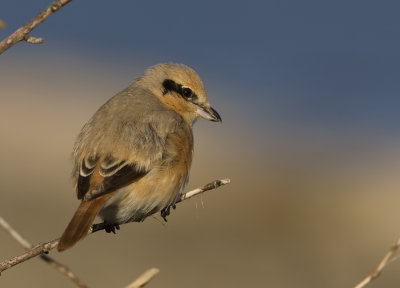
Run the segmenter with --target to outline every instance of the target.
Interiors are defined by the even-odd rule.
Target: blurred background
[[[223,116],[222,125],[200,120],[195,125],[195,156],[187,191],[216,179],[230,177],[233,183],[180,204],[165,225],[159,216],[122,226],[117,235],[96,233],[63,254],[53,251],[49,254],[67,265],[91,287],[124,287],[149,267],[157,267],[162,271],[147,287],[352,287],[373,270],[388,249],[400,235],[400,176],[400,72],[399,3],[395,1],[202,1],[194,2],[182,1],[89,0],[73,1],[34,30],[31,36],[44,37],[43,45],[19,43],[0,56],[0,214],[33,244],[59,237],[78,205],[70,178],[72,145],[81,127],[107,99],[127,86],[149,66],[168,61],[184,63],[195,69],[203,79],[212,106]],[[37,258],[4,272],[0,279],[0,287],[75,287],[72,282]],[[47,0],[1,0],[0,17],[7,25],[0,34],[2,40],[52,2]],[[398,287],[400,283],[400,260],[390,264],[370,287]],[[0,230],[0,260],[5,260],[22,252],[21,246]]]

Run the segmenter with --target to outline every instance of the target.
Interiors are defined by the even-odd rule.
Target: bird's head
[[[212,121],[220,122],[221,118],[217,111],[212,108],[209,103],[206,94],[203,84],[199,76],[193,69],[181,64],[165,63],[150,67],[139,81],[154,93],[160,101],[170,109],[173,110],[179,114],[189,123],[191,123],[199,117]]]

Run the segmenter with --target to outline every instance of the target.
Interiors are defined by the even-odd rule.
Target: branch
[[[393,258],[394,254],[396,253],[400,246],[400,237],[395,244],[389,249],[373,272],[371,273],[355,286],[354,288],[361,288],[365,287],[376,278],[379,277],[382,272],[382,271],[390,262]]]
[[[47,255],[41,254],[40,258],[60,272],[64,274],[74,282],[78,287],[83,288],[88,288],[88,286],[81,281],[69,268],[53,259]],[[33,248],[31,244],[20,235],[16,230],[12,228],[10,224],[7,222],[0,216],[0,226],[14,238],[20,245],[26,249],[30,249]],[[159,273],[159,269],[155,268],[151,268],[146,271],[139,276],[136,280],[129,285],[124,288],[140,288],[145,286],[155,275]]]
[[[70,269],[66,266],[58,262],[52,258],[47,255],[42,254],[41,256],[40,254],[41,259],[47,263],[52,266],[61,273],[64,274],[74,282],[78,287],[83,288],[87,288],[87,287]],[[0,218],[0,227],[1,227],[13,237],[21,246],[27,250],[33,248],[32,244],[31,244],[19,234],[16,230],[12,228],[10,224],[7,222],[1,217]]]
[[[215,189],[219,187],[230,183],[231,180],[227,178],[227,179],[216,180],[201,187],[188,192],[182,195],[181,198],[175,203],[179,203],[183,201],[191,198],[195,196],[203,193],[210,190]]]
[[[57,246],[59,241],[59,238],[54,240],[44,243],[39,244],[31,248],[31,249],[20,255],[12,258],[6,261],[0,263],[0,273],[14,266],[30,259],[39,255],[46,254]],[[216,180],[199,188],[195,189],[184,194],[182,194],[181,198],[176,202],[178,203],[193,197],[193,196],[198,195],[206,191],[214,189],[226,184],[230,183],[230,179],[223,179],[221,180]],[[96,232],[105,228],[101,223],[99,224],[94,224],[89,232],[89,234]]]
[[[26,240],[15,230],[10,226],[8,222],[6,222],[0,215],[0,227],[1,227],[13,237],[23,248],[27,249],[31,249],[32,247],[32,245]]]
[[[199,188],[197,188],[186,193],[181,195],[180,199],[177,200],[176,203],[177,204],[183,201],[191,198],[195,196],[203,193],[209,190],[215,189],[219,187],[230,183],[230,179],[222,179],[220,180],[216,180],[205,185]],[[89,234],[92,233],[102,230],[103,230],[107,227],[106,226],[104,222],[102,223],[93,224],[90,231],[89,230]],[[94,198],[97,195],[93,195]],[[1,269],[0,267],[0,271],[1,273]]]
[[[124,288],[140,288],[145,286],[155,275],[159,273],[159,269],[155,268],[150,268],[152,269],[149,269],[143,273],[133,282],[129,285]]]
[[[6,50],[18,42],[24,40],[30,43],[34,43],[34,44],[43,42],[43,38],[37,38],[29,36],[29,33],[37,26],[45,20],[51,15],[67,4],[73,0],[57,0],[52,3],[45,9],[27,23],[19,28],[11,35],[0,42],[0,55]]]

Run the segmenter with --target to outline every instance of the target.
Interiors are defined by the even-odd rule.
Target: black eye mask
[[[178,84],[174,81],[170,79],[165,79],[162,84],[164,88],[163,95],[165,95],[169,92],[175,92],[181,96],[186,100],[191,102],[196,103],[198,99],[198,97],[189,87]]]

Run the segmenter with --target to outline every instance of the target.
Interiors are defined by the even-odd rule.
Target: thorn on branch
[[[24,40],[29,43],[35,44],[39,44],[43,43],[44,39],[40,37],[34,37],[27,35],[25,37],[24,35]]]

